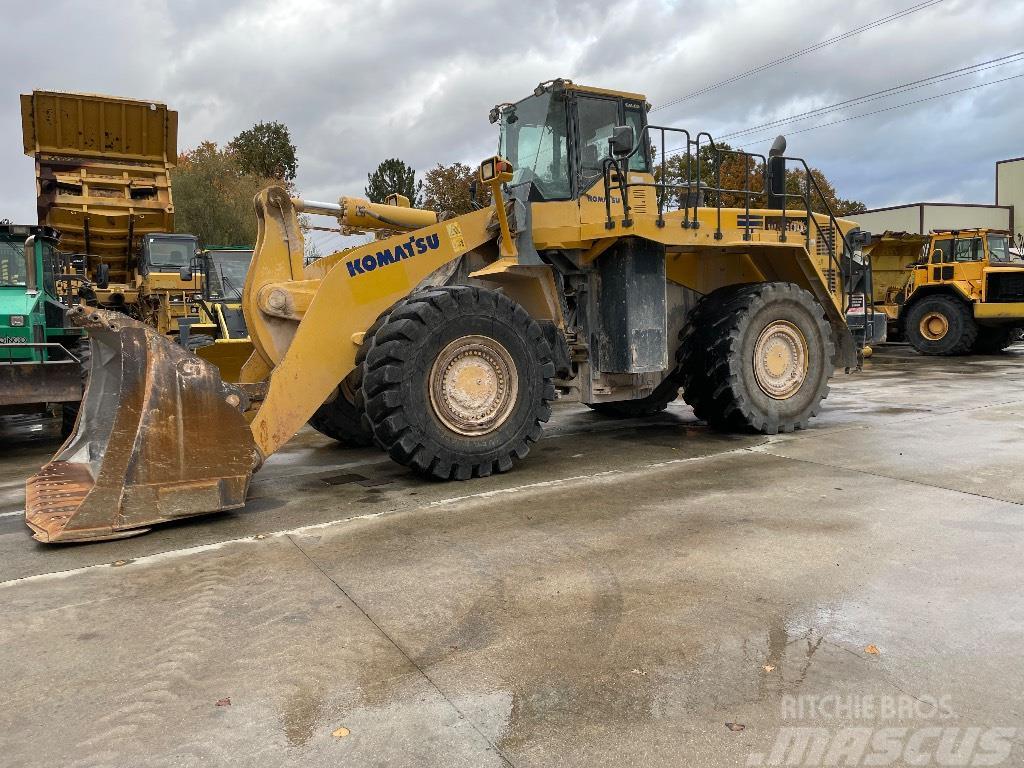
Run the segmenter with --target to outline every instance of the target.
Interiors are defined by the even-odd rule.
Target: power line
[[[914,100],[861,114],[791,132],[788,135],[794,135],[811,131],[890,111],[917,104],[981,88],[1024,77],[1024,73],[1018,74],[988,82],[978,84],[964,88]],[[748,142],[737,148],[741,148],[767,140],[773,136],[765,136]]]
[[[669,107],[699,96],[721,87],[774,67],[854,36],[938,4],[944,0],[926,0],[915,5],[840,34],[810,46],[708,86],[653,108],[652,111]]]
[[[941,73],[846,100],[740,130],[718,135],[715,140],[723,141],[731,138],[742,137],[766,128],[776,128],[833,111],[841,107],[857,106],[921,88],[1006,65],[1024,61],[1024,51],[1005,55],[994,59]],[[665,152],[666,158],[687,151],[688,147],[677,147]],[[802,130],[789,133],[802,133]],[[917,100],[907,104],[919,103]]]
[[[846,106],[854,106],[914,90],[1012,63],[1019,63],[1024,55],[1024,51],[1016,53],[920,79],[797,114],[717,136],[722,140],[741,136],[771,127],[776,127],[828,112]]]

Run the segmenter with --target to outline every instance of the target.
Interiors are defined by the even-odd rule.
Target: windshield
[[[0,286],[25,286],[27,280],[23,241],[1,240],[0,245]]]
[[[1007,263],[1013,258],[1009,248],[1009,243],[1008,236],[989,234],[987,238],[990,262],[997,263]]]
[[[191,238],[161,238],[146,241],[148,254],[147,262],[150,267],[158,271],[178,271],[181,267],[190,265],[196,246],[196,241]]]
[[[250,249],[245,251],[212,251],[208,253],[209,259],[208,294],[211,299],[220,299],[230,302],[241,301],[242,293],[247,273],[253,253]]]
[[[532,182],[539,195],[545,199],[567,199],[571,196],[567,152],[567,128],[566,103],[563,98],[553,98],[551,92],[529,97],[502,114],[500,130],[499,154],[511,162],[514,169],[512,186]]]

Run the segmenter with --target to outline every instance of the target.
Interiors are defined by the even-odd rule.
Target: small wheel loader
[[[819,411],[834,369],[858,366],[858,350],[844,318],[855,295],[863,307],[866,270],[856,225],[811,208],[819,193],[804,161],[785,155],[784,141],[777,141],[769,157],[719,148],[708,134],[646,124],[648,106],[643,95],[581,86],[562,79],[542,83],[525,99],[493,108],[490,121],[500,124],[499,154],[481,163],[478,182],[490,188],[493,203],[457,217],[412,208],[398,196],[383,205],[345,196],[336,204],[291,199],[284,188],[266,188],[255,200],[259,236],[240,301],[254,348],[237,385],[223,382],[215,368],[130,317],[84,308],[75,315],[92,340],[93,372],[74,435],[27,484],[26,519],[37,539],[48,543],[135,535],[162,521],[243,506],[253,473],[307,423],[339,441],[377,445],[396,461],[431,479],[464,480],[510,470],[539,438],[557,392],[572,393],[595,411],[612,416],[633,416],[661,411],[680,394],[712,428],[773,434],[804,428]],[[301,213],[333,216],[345,228],[377,233],[377,239],[304,265]],[[685,148],[687,178],[671,181],[666,174],[666,145]],[[728,158],[744,167],[743,185],[722,186],[721,171]],[[806,190],[785,192],[786,162],[803,168]],[[709,150],[718,161],[712,173],[699,167]]]

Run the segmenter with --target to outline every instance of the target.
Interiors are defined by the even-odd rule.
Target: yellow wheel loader
[[[1024,326],[1024,260],[1013,252],[1010,232],[986,229],[936,230],[929,235],[887,232],[874,238],[865,248],[873,267],[874,303],[876,312],[887,317],[890,340],[905,340],[918,352],[925,355],[993,354],[1002,351],[1012,343],[1018,330]]]
[[[293,199],[276,186],[257,195],[258,239],[240,301],[255,350],[241,371],[241,384],[225,383],[215,368],[138,322],[103,310],[81,310],[75,317],[93,340],[93,373],[75,432],[52,460],[27,482],[26,518],[37,539],[47,542],[106,539],[140,533],[160,521],[243,506],[251,475],[307,423],[340,440],[375,443],[396,461],[429,478],[461,480],[510,470],[540,436],[558,392],[571,393],[598,412],[628,416],[658,411],[682,393],[698,417],[717,429],[774,433],[803,428],[819,410],[835,367],[856,367],[859,353],[844,317],[867,280],[856,225],[810,209],[815,183],[802,160],[787,157],[779,140],[768,157],[721,149],[708,134],[647,125],[645,97],[554,80],[540,84],[525,100],[495,106],[490,119],[500,125],[499,155],[482,162],[478,182],[491,188],[493,204],[459,216],[345,197],[331,204]],[[376,240],[303,265],[302,213],[334,216],[342,227],[379,233]],[[733,158],[747,169],[743,185],[729,190],[698,166],[709,150],[714,158]],[[685,146],[690,172],[682,182],[668,182],[664,173],[666,147]],[[785,193],[786,162],[802,167],[807,186],[799,195]]]

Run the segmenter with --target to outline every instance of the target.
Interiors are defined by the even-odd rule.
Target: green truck
[[[87,367],[87,345],[81,329],[64,327],[67,307],[61,300],[58,290],[58,282],[69,278],[67,259],[58,249],[58,233],[49,227],[1,223],[0,228],[0,414],[37,413],[60,408],[65,437],[73,428],[83,390],[84,372]]]

